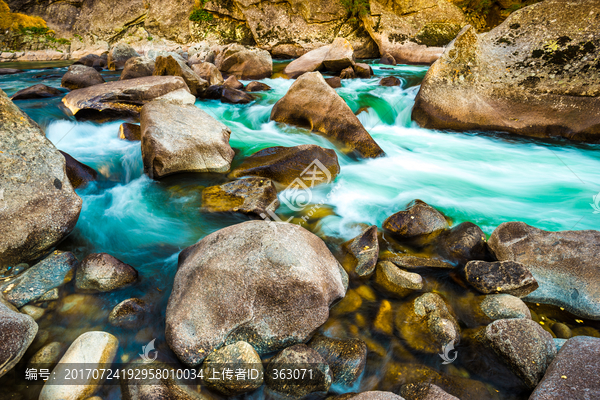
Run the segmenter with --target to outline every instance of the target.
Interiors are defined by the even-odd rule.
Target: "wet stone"
[[[355,261],[354,272],[359,276],[367,276],[373,273],[375,269],[379,252],[379,246],[377,236],[377,226],[373,225],[365,230],[359,235],[343,246],[351,254]]]
[[[480,308],[485,315],[492,320],[515,318],[522,318],[531,319],[531,314],[529,309],[525,303],[520,299],[514,296],[507,294],[492,294],[484,297],[480,304]]]
[[[122,123],[119,128],[119,138],[130,141],[141,141],[141,129],[140,125],[129,123]]]
[[[387,294],[400,298],[404,297],[416,290],[421,290],[423,287],[423,282],[422,277],[418,274],[402,270],[392,263],[387,261],[382,261],[377,264],[374,282],[376,286],[382,290]]]
[[[39,364],[43,364],[47,367],[52,366],[58,362],[62,354],[63,349],[63,345],[59,342],[51,342],[43,347],[33,355],[29,361],[29,365]]]
[[[381,260],[391,262],[403,269],[412,270],[417,270],[425,268],[432,268],[453,269],[456,267],[452,264],[435,258],[418,257],[416,256],[400,255],[392,254],[388,253],[381,256]]]
[[[538,283],[526,266],[518,262],[510,261],[487,262],[483,261],[469,261],[465,268],[465,273],[466,279],[474,288],[483,293],[507,293],[519,297],[524,297],[538,288]]]
[[[402,82],[399,78],[393,76],[389,76],[389,77],[382,78],[379,83],[380,86],[388,86],[386,87],[395,86],[400,86]]]
[[[448,223],[443,215],[438,211],[424,202],[417,199],[408,204],[405,210],[396,213],[387,218],[383,223],[383,228],[395,237],[399,239],[410,239],[430,234],[448,228]]]
[[[77,270],[75,284],[78,291],[86,292],[106,292],[118,289],[132,284],[137,280],[138,274],[136,270],[131,266],[106,253],[89,254],[81,263]]]
[[[405,399],[410,400],[459,400],[458,398],[448,393],[442,389],[438,386],[430,383],[423,382],[421,383],[413,383],[407,384],[402,386],[400,393]]]
[[[115,306],[109,315],[108,320],[111,325],[128,329],[133,329],[138,328],[144,324],[149,319],[151,310],[149,305],[144,300],[136,298],[132,298],[123,301]]]
[[[267,215],[267,212],[274,213],[279,206],[279,202],[276,189],[273,183],[270,179],[255,177],[250,177],[226,183],[222,185],[205,188],[202,193],[202,210],[208,212],[239,212],[245,214],[252,214],[258,216]]]
[[[345,340],[329,338],[321,335],[316,335],[308,344],[309,347],[318,352],[328,365],[333,376],[333,384],[340,384],[346,386],[352,385],[359,377],[365,368],[367,355],[367,346],[361,339],[349,339]]]

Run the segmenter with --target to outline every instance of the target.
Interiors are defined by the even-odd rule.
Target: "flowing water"
[[[502,222],[519,220],[545,230],[600,229],[600,217],[590,205],[593,196],[600,191],[600,145],[579,144],[562,140],[542,140],[518,137],[504,133],[450,132],[422,129],[410,120],[411,109],[426,67],[406,66],[387,67],[373,64],[376,78],[341,81],[343,87],[337,90],[387,155],[379,159],[360,160],[344,155],[328,139],[303,129],[279,124],[268,120],[274,103],[284,95],[293,81],[280,78],[262,80],[273,90],[257,94],[257,101],[247,105],[224,104],[214,100],[198,101],[195,105],[229,126],[232,132],[230,144],[237,151],[234,166],[247,156],[266,147],[315,144],[337,150],[341,172],[332,183],[316,187],[311,193],[310,203],[325,203],[316,222],[305,226],[325,239],[331,247],[355,236],[366,223],[380,225],[386,217],[418,198],[439,209],[456,224],[467,220],[478,224],[488,236]],[[58,305],[39,321],[41,331],[31,351],[52,340],[68,344],[83,331],[99,329],[114,333],[120,340],[119,361],[126,362],[136,357],[142,345],[155,338],[159,352],[172,355],[164,340],[164,312],[181,250],[218,229],[247,220],[245,216],[209,214],[200,212],[202,188],[227,181],[225,176],[210,174],[188,174],[172,176],[157,182],[144,176],[139,142],[130,142],[118,139],[119,120],[101,124],[77,121],[66,116],[60,109],[60,98],[17,101],[18,105],[45,129],[47,136],[57,147],[98,171],[102,178],[77,192],[83,200],[83,208],[75,230],[58,249],[73,251],[79,259],[92,252],[107,252],[137,268],[142,282],[125,290],[92,296],[76,294],[67,286]],[[440,366],[440,360],[406,353],[397,339],[379,337],[369,329],[380,305],[381,297],[359,281],[350,285],[364,299],[362,307],[351,312],[335,312],[322,331],[331,335],[363,338],[369,345],[369,362],[362,380],[353,389],[387,388],[377,383],[394,362],[417,362],[452,376],[477,378],[467,360],[451,366]],[[106,324],[106,315],[118,302],[131,297],[142,297],[153,304],[156,310],[154,323],[136,332],[123,331]],[[58,87],[66,66],[45,64],[41,67],[31,63],[24,74],[0,76],[0,87],[10,96],[18,90],[37,83]],[[447,276],[432,275],[426,278],[428,288],[458,299],[469,292]],[[8,375],[0,381],[28,398],[35,398],[36,389],[28,388],[22,378]],[[496,398],[521,398],[522,394],[511,392],[510,386],[482,377]],[[392,74],[402,79],[402,87],[378,87],[379,78]],[[102,392],[103,398],[119,398],[119,387],[106,387]],[[283,201],[278,214],[295,217]],[[103,73],[108,81],[118,78],[115,73]],[[343,392],[352,388],[333,388]]]

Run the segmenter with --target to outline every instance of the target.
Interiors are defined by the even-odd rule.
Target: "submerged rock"
[[[470,222],[464,222],[453,227],[449,230],[442,232],[436,241],[437,250],[444,258],[461,265],[465,265],[468,261],[475,260],[485,260],[487,255],[487,246],[486,237],[483,231],[476,225]]]
[[[367,355],[367,346],[361,339],[350,339],[344,340],[331,338],[321,335],[317,335],[308,343],[308,347],[316,351],[329,366],[333,377],[332,384],[338,384],[346,386],[351,386],[361,375],[366,365]]]
[[[170,56],[164,57],[160,56],[156,58],[153,76],[177,76],[182,77],[190,91],[191,94],[195,96],[201,96],[209,85],[207,81],[201,78],[186,64],[184,60]]]
[[[30,316],[36,321],[38,321],[44,315],[46,310],[44,308],[38,307],[31,305],[24,305],[20,310],[21,312]]]
[[[270,361],[265,374],[265,382],[268,389],[285,396],[289,396],[293,398],[302,398],[312,393],[327,393],[332,384],[332,374],[330,369],[326,362],[316,350],[310,348],[303,344],[298,344],[287,348],[279,353]],[[299,370],[305,369],[310,370],[310,373],[303,374],[299,379],[276,379],[275,371],[291,368]]]
[[[385,254],[381,256],[381,260],[391,262],[401,268],[411,270],[417,270],[425,268],[432,268],[453,269],[456,267],[452,264],[438,259],[432,258],[421,257],[399,254]]]
[[[278,222],[250,221],[222,229],[209,235],[180,254],[178,269],[166,314],[166,338],[171,348],[182,362],[190,366],[196,366],[212,351],[222,346],[242,340],[248,342],[261,354],[279,350],[287,346],[307,340],[314,331],[328,319],[330,305],[344,296],[347,285],[347,275],[321,239],[297,225]]]
[[[494,294],[485,296],[481,302],[480,301],[479,307],[483,314],[491,320],[505,319],[520,318],[531,319],[531,312],[525,303],[519,298],[509,294]]]
[[[14,94],[11,98],[11,100],[21,100],[34,99],[55,97],[63,94],[59,89],[58,89],[42,84],[37,84],[21,90],[20,90]]]
[[[39,328],[33,318],[25,314],[20,313],[0,295],[0,364],[3,368],[0,368],[0,378],[4,375],[18,363],[34,339]]]
[[[128,329],[133,329],[141,327],[150,317],[150,307],[144,300],[136,298],[131,298],[121,302],[114,307],[109,315],[108,320],[111,325]]]
[[[141,129],[140,125],[129,123],[124,123],[120,125],[119,132],[119,138],[130,141],[141,141]]]
[[[404,398],[397,395],[392,392],[380,391],[367,391],[360,393],[348,393],[327,398],[327,400],[405,400]]]
[[[377,236],[377,226],[373,225],[365,230],[359,235],[344,245],[344,247],[355,260],[354,272],[359,276],[366,276],[372,274],[375,269],[379,252],[379,246]]]
[[[271,55],[268,51],[257,48],[247,48],[237,43],[233,43],[225,47],[217,56],[215,60],[216,67],[221,71],[230,75],[234,75],[237,79],[248,80],[269,78],[272,74],[273,68]]]
[[[408,204],[405,210],[397,212],[386,219],[383,223],[382,227],[396,237],[400,239],[411,239],[420,237],[434,233],[448,228],[449,226],[444,215],[424,202],[417,199]]]
[[[125,62],[123,70],[120,76],[119,80],[124,80],[137,78],[149,76],[153,75],[155,68],[155,61],[147,57],[132,57]]]
[[[277,102],[271,112],[271,119],[278,122],[296,125],[318,132],[332,139],[342,142],[345,146],[344,151],[349,153],[354,151],[363,157],[377,157],[385,154],[365,129],[344,100],[329,86],[319,72],[311,72],[303,75],[294,82],[284,97]]]
[[[494,351],[527,386],[532,389],[539,383],[548,367],[556,355],[556,348],[551,335],[547,332],[537,323],[529,319],[505,319],[492,322],[485,330],[485,340]]]
[[[202,192],[202,210],[209,212],[240,212],[246,214],[253,214],[259,216],[262,214],[266,215],[267,211],[274,213],[279,206],[279,202],[276,189],[273,183],[270,179],[255,177],[250,177],[226,183],[222,185],[205,188]]]
[[[224,83],[223,77],[221,73],[215,65],[209,62],[201,62],[196,64],[191,65],[192,71],[198,75],[202,79],[208,82],[208,85],[220,85]]]
[[[33,355],[29,361],[29,365],[36,369],[40,368],[34,364],[41,364],[45,366],[53,366],[59,361],[63,351],[63,345],[59,342],[51,342],[43,347]]]
[[[73,365],[85,365],[85,368],[94,369],[106,369],[114,360],[119,344],[118,339],[107,332],[95,331],[83,333],[73,342],[50,375],[63,378],[68,376],[65,370],[73,368]],[[106,378],[106,375],[100,374],[86,374],[76,380],[77,384],[64,380],[62,385],[59,381],[48,382],[43,386],[39,398],[41,400],[70,399],[84,399],[92,396],[102,384]]]
[[[17,307],[21,307],[28,303],[36,300],[50,290],[71,281],[75,268],[77,264],[77,260],[72,253],[56,251],[49,256],[36,264],[12,280],[3,285],[0,289],[6,299]]]
[[[600,276],[598,272],[600,257],[598,250],[600,243],[600,232],[591,230],[549,232],[538,229],[521,222],[508,222],[500,225],[492,234],[488,243],[491,250],[499,261],[509,260],[524,264],[539,284],[539,288],[525,298],[526,301],[550,304],[565,308],[575,315],[596,320],[600,319]]]
[[[561,348],[554,360],[547,369],[543,378],[529,398],[531,400],[546,400],[576,398],[588,399],[600,398],[600,383],[597,373],[600,369],[600,338],[579,336],[568,340]]]
[[[389,76],[384,78],[383,78],[379,81],[379,85],[388,87],[395,86],[400,86],[403,82],[398,78],[394,76]]]
[[[351,44],[344,38],[338,36],[331,44],[323,46],[308,52],[286,66],[283,72],[291,78],[296,78],[307,72],[318,71],[324,69],[334,72],[338,72],[353,65],[354,59],[354,51]]]
[[[422,277],[418,274],[405,271],[399,268],[391,262],[381,261],[377,265],[374,282],[376,286],[388,294],[400,298],[407,296],[416,290],[421,290],[423,287],[423,282]]]
[[[476,289],[482,293],[507,293],[517,297],[524,297],[538,288],[538,284],[535,279],[526,267],[522,264],[517,262],[511,261],[488,262],[482,261],[469,261],[465,267],[465,272],[466,280]]]
[[[185,172],[211,172],[224,173],[229,171],[234,152],[229,145],[229,140],[231,132],[229,128],[200,109],[192,105],[181,106],[158,101],[147,104],[143,107],[141,115],[142,144],[142,155],[144,166],[144,170],[152,179],[158,179],[171,174]]]
[[[438,386],[434,384],[423,382],[421,383],[413,383],[407,384],[402,386],[400,393],[403,397],[409,400],[459,400],[458,398],[448,393],[442,389]]]
[[[139,360],[128,365],[120,380],[121,391],[123,400],[143,400],[158,399],[181,400],[212,400],[213,396],[206,396],[190,388],[173,378],[177,373],[171,365],[156,361],[152,363],[144,363]]]
[[[188,87],[181,77],[165,76],[153,76],[112,82],[70,92],[62,100],[63,104],[77,117],[131,117],[138,118],[143,105],[157,99],[162,99],[178,104],[193,104],[196,100],[194,96],[190,94]]]
[[[60,151],[60,153],[64,156],[66,163],[66,168],[67,176],[73,188],[77,188],[85,185],[90,182],[97,180],[98,174],[94,169],[78,161],[67,153]]]
[[[312,187],[316,185],[330,183],[340,171],[337,156],[334,150],[326,149],[316,145],[301,145],[292,147],[277,146],[264,149],[248,157],[236,168],[230,173],[230,177],[235,178],[246,176],[257,176],[267,178],[286,186],[301,181],[308,187]]]
[[[475,130],[504,131],[532,137],[560,137],[596,143],[600,141],[600,78],[598,61],[600,33],[597,28],[597,22],[590,12],[600,8],[600,0],[566,3],[561,0],[552,0],[537,3],[514,12],[500,25],[491,31],[479,35],[472,26],[465,27],[436,63],[427,72],[415,101],[411,117],[422,126],[431,129]]]
[[[108,292],[128,286],[134,283],[138,277],[137,271],[131,266],[106,253],[89,254],[81,263],[76,272],[75,285],[78,291],[85,292]]]
[[[61,86],[72,90],[86,88],[104,83],[105,81],[98,71],[93,68],[82,65],[74,64],[69,67],[67,72],[63,76],[61,80]]]
[[[203,373],[205,378],[203,382],[209,389],[218,391],[226,395],[234,395],[249,392],[258,389],[263,383],[264,371],[260,356],[248,342],[240,341],[221,348],[210,353],[202,365]],[[235,371],[241,369],[245,371],[252,370],[257,371],[255,378],[252,373],[245,375],[245,379],[227,379],[224,376],[219,379],[212,379],[214,370],[220,371],[224,368],[229,368]]]
[[[7,75],[16,74],[24,72],[24,71],[20,69],[8,68],[0,68],[0,75]]]
[[[426,293],[412,301],[403,304],[396,310],[395,325],[401,338],[405,340],[410,347],[415,350],[431,354],[437,354],[445,346],[452,342],[456,346],[460,340],[460,328],[457,321],[451,313],[445,301],[440,295],[433,293]]]
[[[120,42],[111,47],[108,53],[107,62],[108,69],[113,70],[119,70],[123,69],[127,61],[131,58],[140,56],[130,45],[122,42]]]

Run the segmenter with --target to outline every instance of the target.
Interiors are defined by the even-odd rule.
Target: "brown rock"
[[[62,94],[61,90],[42,84],[37,84],[30,87],[20,90],[14,94],[11,98],[11,100],[22,100],[31,99],[46,98],[58,96]]]
[[[352,67],[348,67],[344,69],[343,69],[340,74],[340,79],[354,79],[357,77],[355,72],[353,68]]]
[[[453,264],[440,260],[433,258],[420,257],[405,255],[385,254],[381,256],[381,260],[391,262],[403,269],[414,270],[425,268],[435,268],[454,269],[455,267]]]
[[[380,86],[388,86],[386,87],[395,86],[399,86],[403,83],[402,82],[399,78],[392,76],[387,76],[389,77],[382,78],[379,83]]]
[[[408,204],[405,210],[397,212],[386,219],[383,223],[382,227],[396,237],[400,239],[409,239],[433,233],[439,231],[444,230],[448,228],[448,224],[443,214],[438,211],[424,202],[417,199]]]
[[[67,176],[73,187],[76,188],[87,185],[90,182],[97,180],[98,174],[94,169],[78,161],[65,152],[61,151],[59,152],[65,157],[66,165],[66,170]]]
[[[520,298],[525,296],[538,288],[538,284],[535,279],[526,267],[522,264],[517,262],[511,261],[488,262],[482,261],[469,261],[465,267],[465,272],[466,280],[476,289],[482,293],[486,294],[493,293],[507,293]]]
[[[193,96],[201,96],[209,85],[207,81],[199,77],[182,59],[174,57],[170,55],[166,57],[159,56],[156,58],[153,76],[162,76],[166,75],[171,76],[179,76],[183,78]]]
[[[119,80],[123,80],[144,77],[153,75],[155,68],[155,61],[147,57],[132,57],[125,62],[123,70],[120,76]]]
[[[277,102],[271,111],[271,119],[279,122],[292,124],[307,128],[344,143],[346,152],[354,151],[362,157],[377,157],[385,154],[369,134],[342,98],[329,86],[319,72],[310,72],[301,76],[290,88],[284,97]]]
[[[131,58],[140,56],[131,46],[125,43],[120,42],[116,44],[109,50],[107,60],[107,65],[110,70],[119,70],[123,69],[127,61]]]
[[[238,212],[260,216],[261,214],[266,215],[267,211],[274,213],[279,205],[276,188],[270,179],[254,177],[250,177],[226,183],[222,185],[209,187],[202,191],[202,210],[209,212]]]
[[[58,243],[70,233],[75,226],[80,213],[82,201],[74,191],[67,177],[65,169],[65,159],[48,139],[38,125],[24,113],[0,90],[0,141],[2,148],[0,155],[0,218],[0,267],[17,265],[22,262],[32,261],[44,256]]]
[[[124,123],[120,125],[119,132],[119,138],[124,140],[133,141],[141,141],[141,129],[140,125],[129,123]]]
[[[377,236],[377,226],[373,225],[365,230],[359,235],[344,245],[344,247],[352,256],[356,261],[354,269],[355,273],[359,276],[366,276],[372,274],[375,269],[379,252],[379,246]]]
[[[234,76],[239,79],[246,80],[254,80],[268,78],[272,75],[273,69],[271,55],[265,50],[256,48],[250,49],[236,43],[233,43],[224,48],[217,56],[215,60],[215,65],[220,71]]]
[[[248,342],[261,354],[277,351],[293,344],[305,342],[328,318],[330,305],[345,295],[348,276],[321,239],[296,224],[261,221],[247,222],[227,227],[209,235],[180,254],[178,268],[166,313],[166,337],[169,345],[181,361],[190,366],[197,366],[212,351],[222,346],[242,340]]]
[[[499,261],[509,260],[521,263],[527,267],[539,285],[536,291],[527,296],[526,301],[536,302],[564,307],[573,314],[590,319],[600,319],[600,276],[598,272],[600,254],[597,249],[600,244],[600,232],[591,230],[549,232],[538,229],[521,222],[508,222],[500,225],[492,234],[488,243],[490,248]]]
[[[20,360],[34,339],[38,331],[38,327],[33,318],[25,314],[19,313],[16,308],[6,301],[3,296],[0,296],[0,364],[2,367],[0,370],[0,377],[4,375],[14,367]]]
[[[303,344],[298,344],[287,348],[274,357],[270,362],[265,373],[265,383],[268,389],[276,393],[286,396],[291,396],[295,398],[302,398],[312,393],[327,393],[332,383],[332,374],[330,369],[326,362],[319,353]],[[311,369],[313,373],[302,376],[298,379],[284,380],[275,378],[275,371],[292,368],[292,366],[299,369]]]
[[[391,262],[382,261],[377,264],[374,283],[380,289],[386,293],[395,297],[403,298],[417,290],[421,290],[423,287],[423,282],[422,277],[418,274],[405,271],[400,269]]]
[[[327,400],[404,400],[403,398],[391,392],[379,391],[368,391],[360,393],[347,393],[327,398]]]
[[[326,83],[331,87],[335,89],[335,88],[339,88],[342,87],[340,77],[333,77],[325,79]]]
[[[344,340],[331,338],[321,335],[317,335],[306,345],[310,348],[316,351],[323,359],[328,364],[333,377],[332,384],[340,384],[346,386],[352,385],[361,375],[366,365],[367,353],[367,346],[361,339],[350,339]]]
[[[344,38],[338,37],[329,45],[323,46],[317,49],[310,51],[299,58],[291,62],[284,70],[285,74],[292,78],[296,78],[307,72],[317,71],[324,69],[334,72],[338,72],[348,67],[352,66],[354,59],[354,51],[351,44]]]
[[[171,174],[185,172],[209,172],[224,173],[229,171],[234,152],[229,145],[230,129],[200,109],[192,105],[181,106],[160,101],[156,101],[145,105],[142,110],[141,117],[142,145],[142,156],[144,164],[144,170],[152,179],[158,179]]]
[[[224,80],[222,74],[215,65],[209,62],[200,62],[202,63],[193,64],[191,67],[193,71],[201,78],[208,82],[209,85],[218,85],[223,84]]]
[[[232,88],[230,89],[243,90],[244,86],[234,75],[230,75],[224,82],[222,86]]]
[[[495,352],[528,387],[532,389],[539,383],[552,360],[556,355],[556,347],[551,335],[542,328],[538,323],[528,319],[505,319],[492,322],[485,330],[485,338],[489,345]]]
[[[353,68],[355,73],[358,78],[366,79],[370,78],[373,74],[373,70],[372,69],[368,64],[360,63],[354,63]]]
[[[444,53],[439,62],[430,69],[423,81],[412,112],[412,118],[423,127],[434,129],[505,131],[516,134],[535,137],[563,137],[573,140],[598,143],[600,138],[600,76],[596,60],[600,54],[600,32],[595,28],[597,23],[589,18],[589,10],[600,8],[600,1],[577,2],[566,8],[562,0],[552,0],[534,4],[522,11],[513,13],[501,24],[488,33],[478,35],[473,27],[465,27]],[[532,29],[540,24],[548,25],[548,29]],[[547,43],[557,43],[549,47]]]
[[[390,65],[394,66],[397,64],[396,61],[392,55],[388,53],[384,53],[386,54],[383,54],[380,60],[380,64]]]
[[[159,99],[180,104],[193,104],[196,100],[189,90],[183,78],[170,76],[152,76],[108,83],[70,92],[62,100],[63,104],[77,117],[82,116],[86,117],[107,115],[112,116],[121,116],[139,118],[142,106],[151,101]]]
[[[249,92],[266,91],[271,90],[271,87],[261,82],[258,82],[254,81],[249,83],[245,89],[245,90]]]
[[[413,383],[407,384],[402,386],[400,393],[405,399],[414,400],[459,400],[458,398],[448,393],[436,385],[429,383],[424,382],[420,383]]]
[[[330,182],[339,174],[340,169],[335,151],[315,145],[299,145],[301,146],[289,147],[277,146],[264,149],[248,157],[235,169],[230,174],[230,178],[238,178],[246,176],[256,176],[267,178],[286,186],[295,183],[299,178],[308,188],[318,184],[325,184]]]
[[[597,372],[600,368],[600,338],[578,336],[567,341],[562,347],[548,368],[543,378],[529,398],[531,400],[546,400],[579,398],[584,399],[600,398],[600,382],[597,378]]]
[[[110,313],[107,321],[113,326],[129,329],[134,329],[139,328],[149,319],[151,310],[149,305],[143,300],[136,298],[132,298],[125,300],[115,306]]]
[[[221,99],[220,97],[222,103],[241,104],[246,104],[252,102],[255,98],[247,93],[240,90],[233,89],[229,87],[223,86],[221,93]]]
[[[90,87],[96,85],[98,85],[105,82],[100,73],[93,68],[82,65],[71,65],[61,80],[61,86],[72,90]]]
[[[83,292],[104,292],[116,290],[133,284],[138,279],[138,273],[133,267],[125,263],[106,253],[89,254],[81,263],[77,269],[76,274],[75,285],[77,290]]]
[[[435,247],[437,247],[437,251],[446,259],[453,261],[460,265],[465,265],[468,261],[475,260],[482,260],[486,259],[487,253],[487,246],[486,237],[483,231],[476,225],[470,222],[465,222],[453,227],[449,230],[442,232],[436,241]]]

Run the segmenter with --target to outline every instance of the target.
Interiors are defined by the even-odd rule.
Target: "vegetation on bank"
[[[356,20],[360,20],[360,18],[369,14],[370,12],[370,4],[369,0],[341,0],[341,4],[346,10],[350,19]]]
[[[214,16],[203,8],[209,0],[197,0],[194,8],[188,20],[199,23],[205,21],[209,21],[213,20]]]
[[[29,16],[24,14],[11,12],[9,7],[5,1],[0,0],[0,30],[5,31],[10,30],[14,31],[31,28],[36,29],[41,29],[45,28],[48,29],[46,23],[42,18],[34,16]]]

